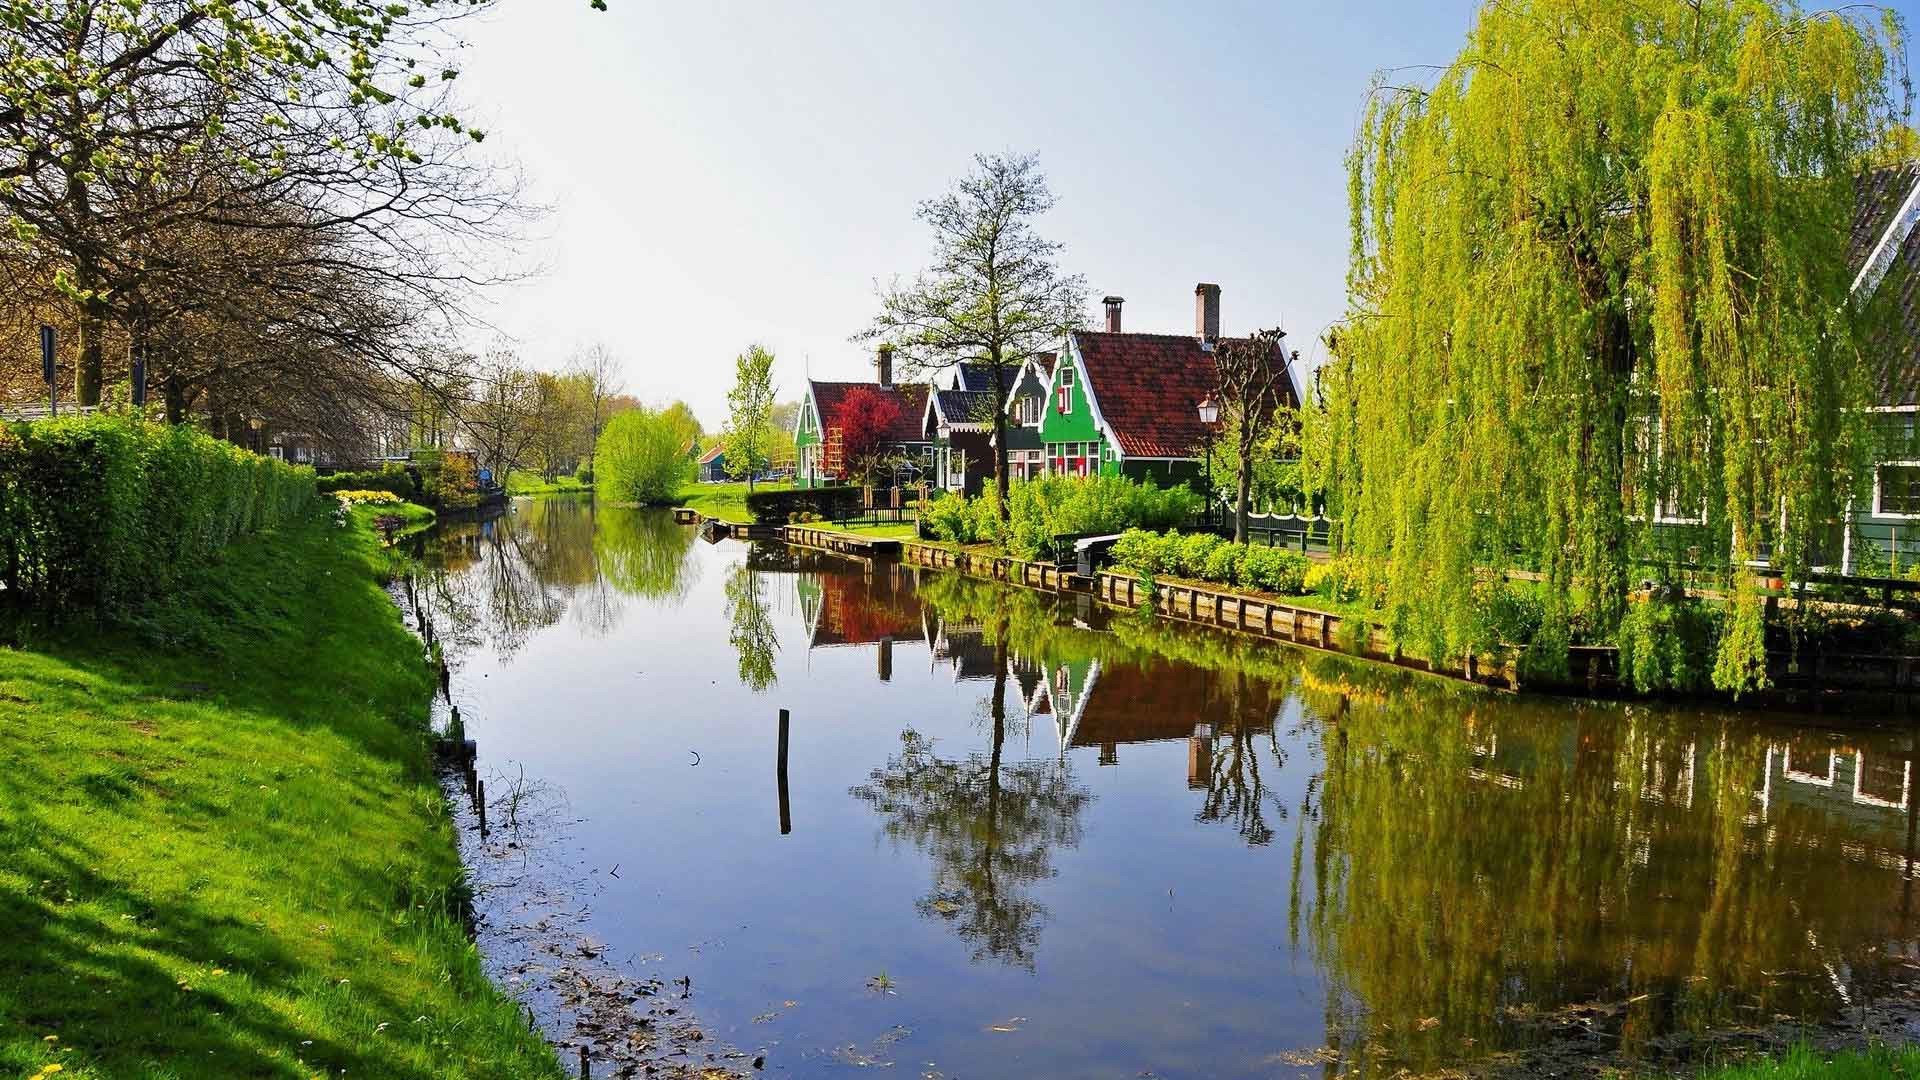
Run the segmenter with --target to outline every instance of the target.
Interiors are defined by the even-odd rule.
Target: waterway
[[[502,824],[502,800],[564,850],[569,890],[541,894],[615,974],[665,984],[710,1040],[781,1076],[828,1076],[880,1067],[900,1076],[1201,1077],[1384,1076],[1554,1055],[1659,1063],[1693,1056],[1698,1042],[1785,1022],[1824,1032],[1897,993],[1915,963],[1913,737],[1864,713],[1801,716],[1512,697],[945,573],[702,537],[663,514],[553,498],[518,501],[496,520],[446,525],[424,541],[424,592],[454,667],[452,698],[479,747],[493,805],[492,857],[532,867],[537,842]],[[538,1001],[544,967],[528,942],[528,882],[481,876],[482,945],[502,982]],[[791,714],[786,788],[776,781],[778,709]]]

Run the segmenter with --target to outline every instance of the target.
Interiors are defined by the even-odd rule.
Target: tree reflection
[[[1571,708],[1488,702],[1475,695],[1405,694],[1375,702],[1309,693],[1323,725],[1324,781],[1313,807],[1313,927],[1317,959],[1335,989],[1328,1002],[1329,1041],[1348,1055],[1417,1069],[1559,1031],[1567,1008],[1635,1054],[1665,1035],[1774,1016],[1815,1017],[1869,986],[1891,961],[1881,944],[1911,936],[1897,915],[1899,876],[1882,868],[1899,849],[1897,810],[1875,839],[1853,794],[1811,784],[1781,795],[1780,762],[1762,734],[1741,720],[1638,708]]]
[[[590,500],[554,498],[519,503],[516,512],[476,522],[449,522],[421,542],[420,601],[433,609],[443,643],[454,652],[484,644],[509,660],[537,630],[553,625],[571,610],[574,620],[592,633],[605,634],[618,625],[628,598],[679,599],[691,589],[699,569],[690,557],[693,535],[662,512],[597,508]]]
[[[869,803],[883,820],[883,830],[891,840],[910,842],[928,855],[933,867],[934,886],[916,905],[922,915],[943,921],[972,946],[975,961],[989,958],[1032,971],[1041,932],[1050,912],[1030,892],[1036,884],[1054,876],[1053,850],[1077,845],[1081,834],[1080,814],[1093,796],[1075,782],[1067,762],[1044,759],[1007,763],[1003,758],[1006,739],[1007,649],[1003,623],[998,639],[998,666],[989,705],[991,743],[989,752],[960,759],[939,757],[933,740],[910,728],[901,734],[902,750],[851,794]]]
[[[689,557],[697,533],[674,523],[670,514],[658,511],[611,508],[598,512],[598,526],[593,535],[593,550],[600,574],[621,593],[646,599],[676,601],[684,598],[698,581],[699,563]]]
[[[762,595],[764,577],[748,565],[742,564],[734,569],[725,586],[726,611],[731,625],[729,639],[738,656],[738,674],[742,683],[756,692],[765,690],[777,681],[774,663],[779,644],[774,624]]]

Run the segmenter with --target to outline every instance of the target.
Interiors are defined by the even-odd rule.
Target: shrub
[[[969,511],[968,499],[947,491],[930,500],[921,510],[921,518],[927,529],[934,538],[948,542],[965,544],[975,542],[972,517]]]
[[[1169,533],[1168,538],[1168,572],[1191,578],[1209,578],[1208,566],[1223,542],[1218,536],[1202,533],[1184,536]]]
[[[1257,589],[1281,595],[1297,596],[1306,593],[1305,578],[1311,563],[1305,556],[1279,548],[1248,548],[1244,557],[1242,569],[1243,583]]]
[[[405,501],[392,492],[381,490],[339,490],[332,493],[341,503],[349,505],[394,505]]]
[[[1115,542],[1111,550],[1111,559],[1116,568],[1141,576],[1151,576],[1160,572],[1159,558],[1161,539],[1158,534],[1135,528],[1124,531]]]
[[[1248,549],[1237,544],[1223,542],[1217,544],[1208,554],[1202,575],[1207,581],[1225,584],[1237,584],[1241,582],[1242,564]]]
[[[166,596],[193,567],[238,536],[282,523],[310,507],[316,490],[313,471],[258,456],[184,426],[169,426],[121,416],[94,415],[9,425],[0,429],[0,579],[8,605],[57,612],[90,610],[103,616],[123,613],[144,596]]]

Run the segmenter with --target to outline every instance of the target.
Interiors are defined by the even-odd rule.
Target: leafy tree
[[[838,434],[841,446],[841,459],[846,475],[870,482],[875,474],[887,466],[893,455],[892,430],[901,417],[901,407],[895,398],[861,385],[847,392],[831,411],[825,425]]]
[[[778,434],[772,423],[774,389],[772,377],[773,352],[755,343],[736,358],[736,383],[728,395],[729,418],[722,435],[727,473],[735,479],[745,476],[750,494],[753,489],[754,477],[770,463],[770,452]]]
[[[896,280],[879,290],[881,309],[872,326],[856,338],[891,342],[903,373],[925,379],[958,361],[983,361],[992,372],[994,404],[1006,400],[1020,364],[1056,348],[1065,331],[1081,326],[1086,288],[1082,277],[1063,275],[1055,264],[1062,245],[1039,236],[1034,222],[1056,203],[1034,154],[976,155],[974,168],[946,196],[921,202],[915,215],[934,232],[932,264],[909,284]],[[1006,507],[1009,484],[1005,409],[994,407],[990,416],[969,419],[992,422],[996,447],[994,466],[1000,507]]]
[[[596,448],[596,486],[613,501],[662,506],[672,501],[693,477],[693,458],[690,452],[700,436],[699,426],[683,402],[658,410],[641,407],[616,415],[606,426]]]
[[[1451,656],[1472,636],[1475,579],[1486,569],[1543,572],[1559,634],[1578,621],[1603,638],[1622,623],[1636,559],[1678,560],[1686,548],[1661,543],[1656,516],[1701,517],[1687,545],[1712,564],[1732,603],[1714,682],[1736,692],[1764,681],[1761,604],[1746,564],[1764,550],[1790,578],[1807,568],[1811,545],[1862,474],[1866,445],[1858,419],[1875,382],[1871,325],[1853,296],[1845,251],[1858,174],[1887,136],[1905,41],[1899,19],[1856,8],[1806,14],[1779,0],[1531,0],[1483,5],[1465,48],[1430,87],[1376,84],[1350,157],[1353,227],[1350,316],[1338,336],[1318,449],[1347,545],[1391,562],[1390,624]]]
[[[1218,390],[1222,406],[1221,416],[1232,439],[1232,451],[1237,479],[1236,492],[1235,543],[1247,543],[1249,506],[1257,465],[1258,451],[1281,418],[1282,389],[1287,383],[1289,366],[1296,358],[1285,351],[1283,329],[1260,330],[1247,339],[1233,339],[1219,345],[1215,354]]]
[[[623,393],[620,376],[621,362],[605,344],[595,343],[580,351],[573,360],[571,371],[584,379],[589,408],[588,429],[586,439],[586,464],[588,475],[592,475],[594,464],[594,449],[608,419],[618,412],[638,404],[635,400]]]

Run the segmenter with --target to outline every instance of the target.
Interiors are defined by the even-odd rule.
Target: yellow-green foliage
[[[657,505],[670,503],[695,474],[690,448],[699,435],[698,426],[683,406],[657,410],[642,407],[622,412],[609,421],[597,444],[595,456],[596,487],[613,501]]]
[[[154,648],[149,635],[73,631],[28,650],[0,650],[0,971],[0,1077],[25,1077],[58,1063],[64,1079],[211,1077],[559,1078],[557,1062],[509,1001],[490,986],[455,914],[465,887],[446,805],[430,771],[425,712],[434,686],[418,647],[373,576],[382,564],[377,540],[363,527],[338,529],[316,510],[264,537],[243,540],[201,561],[175,601],[154,617],[172,648]]]
[[[5,582],[5,602],[17,611],[121,613],[147,597],[166,597],[211,556],[237,537],[291,520],[309,507],[316,491],[313,472],[245,451],[186,426],[169,426],[121,416],[93,415],[0,426],[0,582]]]
[[[1608,636],[1623,618],[1637,560],[1711,559],[1738,608],[1754,612],[1760,602],[1741,566],[1764,546],[1790,576],[1864,474],[1875,315],[1854,303],[1845,251],[1858,176],[1873,158],[1896,111],[1891,79],[1905,36],[1898,19],[1865,7],[1806,14],[1779,0],[1524,0],[1484,4],[1466,46],[1430,87],[1376,86],[1350,157],[1352,217],[1351,312],[1321,378],[1322,408],[1307,421],[1310,484],[1326,492],[1347,544],[1389,564],[1391,620],[1427,641],[1430,653],[1456,655],[1475,635],[1473,588],[1479,570],[1521,568],[1546,574],[1549,621]],[[1736,691],[1764,678],[1757,632],[1725,635],[1714,681]],[[1657,516],[1703,518],[1682,543],[1663,541],[1650,524]]]

